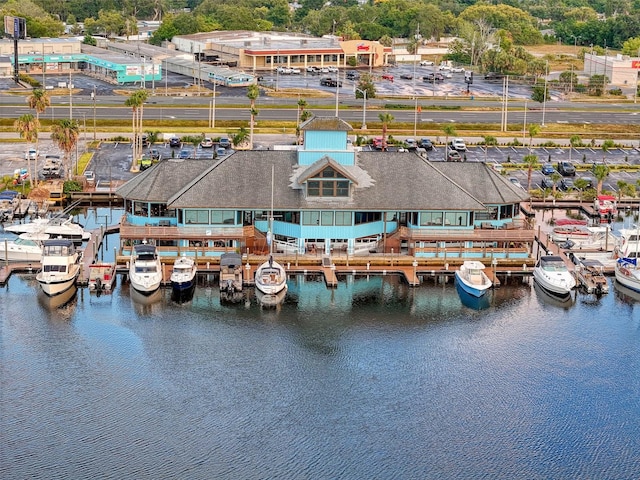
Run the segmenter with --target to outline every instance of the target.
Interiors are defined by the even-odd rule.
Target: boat
[[[478,261],[472,260],[466,260],[455,273],[456,279],[459,283],[461,288],[467,293],[476,297],[482,297],[486,292],[493,284],[492,282],[484,272],[485,265]]]
[[[560,218],[555,221],[556,226],[557,226],[580,225],[585,226],[587,225],[587,221],[588,220],[584,219]]]
[[[129,275],[130,283],[134,290],[145,295],[149,295],[158,290],[162,281],[163,277],[162,265],[155,246],[144,242],[143,243],[134,245],[131,255],[129,266]]]
[[[640,270],[637,266],[637,258],[620,258],[616,261],[615,270],[615,278],[618,283],[628,288],[637,292],[640,292]]]
[[[616,197],[611,195],[599,195],[594,201],[594,210],[597,215],[602,219],[608,220],[612,220],[618,213],[616,201]]]
[[[624,228],[619,230],[620,236],[619,240],[614,252],[617,258],[628,258],[630,259],[637,258],[640,250],[640,226],[638,224],[632,228]]]
[[[267,242],[270,249],[268,259],[258,267],[255,273],[255,285],[257,290],[266,295],[276,295],[287,289],[287,276],[285,268],[273,259],[273,243],[272,239],[273,221],[273,197],[274,169],[272,165],[272,180],[271,205],[269,221],[269,229],[267,233]]]
[[[193,259],[185,256],[181,256],[174,261],[172,272],[170,278],[172,289],[177,292],[183,292],[192,289],[195,285],[195,277],[197,273],[197,265]]]
[[[116,278],[116,263],[106,262],[108,263],[97,263],[89,266],[89,274],[88,287],[90,291],[103,292],[112,292]]]
[[[243,280],[243,273],[242,258],[240,254],[234,253],[224,253],[220,259],[220,275],[219,280],[220,296],[221,300],[236,302],[242,300]]]
[[[41,262],[42,258],[43,242],[51,237],[45,234],[29,233],[23,233],[13,240],[9,240],[5,239],[3,243],[0,243],[0,260],[4,261],[21,262]]]
[[[479,297],[470,294],[462,288],[461,282],[457,281],[455,283],[457,293],[458,293],[461,303],[466,307],[470,309],[478,311],[486,309],[490,307],[490,295],[483,295]]]
[[[533,276],[536,282],[546,291],[554,295],[562,297],[569,295],[571,291],[576,285],[575,279],[568,269],[563,260],[560,256],[550,255],[540,256],[540,258],[533,270]]]
[[[588,249],[609,251],[613,251],[617,242],[616,237],[611,233],[611,229],[607,226],[595,226],[591,227],[581,226],[564,226],[562,227],[555,227],[552,231],[551,238],[553,242],[559,244],[562,248],[571,249]]]
[[[80,263],[81,256],[75,246],[74,242],[68,239],[50,239],[43,242],[42,260],[41,261],[42,267],[36,276],[36,278],[45,294],[52,296],[59,295],[75,285],[76,280],[80,272]]]
[[[569,256],[576,265],[574,272],[579,287],[585,292],[589,294],[594,294],[599,295],[609,293],[609,285],[604,273],[604,265],[597,260],[588,259],[584,258],[580,258],[574,255]]]
[[[35,218],[30,222],[11,225],[5,227],[5,231],[18,234],[25,233],[43,233],[55,237],[72,240],[78,245],[90,238],[90,233],[84,230],[82,226],[72,221],[72,217],[62,217],[61,216],[48,218]]]

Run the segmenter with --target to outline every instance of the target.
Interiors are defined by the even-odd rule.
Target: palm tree
[[[148,91],[142,88],[141,90],[137,90],[131,94],[124,104],[127,106],[132,108],[132,123],[133,145],[132,157],[134,164],[138,161],[142,154],[142,128],[143,106],[148,97]]]
[[[602,164],[600,165],[594,165],[592,169],[593,174],[597,181],[597,187],[596,191],[597,195],[601,195],[602,191],[603,182],[605,178],[609,175],[610,171],[609,166]]]
[[[615,146],[615,144],[612,139],[607,139],[602,143],[601,148],[603,152],[603,163],[607,163],[606,162],[605,158],[608,151]]]
[[[298,116],[296,132],[297,138],[297,143],[300,144],[302,139],[301,140],[299,125],[301,121],[304,122],[309,117],[305,113],[305,109],[307,105],[306,99],[299,98],[297,103],[298,107],[298,110],[297,114]]]
[[[258,111],[255,107],[255,102],[258,97],[260,92],[258,87],[255,83],[247,88],[247,97],[250,101],[250,128],[249,137],[250,149],[253,150],[253,139],[254,131],[255,117],[258,113]]]
[[[382,151],[387,151],[387,130],[388,124],[392,122],[395,118],[389,113],[380,113],[379,118],[382,123]]]
[[[39,124],[39,115],[45,112],[47,107],[51,106],[51,100],[47,92],[43,89],[34,89],[31,95],[27,98],[29,108],[36,110],[36,119]],[[36,185],[37,183],[38,160],[36,155],[35,161],[34,170],[36,174]],[[36,141],[35,146],[37,152],[39,149],[38,142],[38,138],[36,135]]]
[[[455,128],[452,124],[446,124],[442,126],[442,130],[445,134],[445,160],[449,159],[448,158],[448,146],[449,142],[448,140],[450,136],[454,136],[458,134]]]
[[[246,140],[249,136],[249,134],[245,127],[240,127],[237,133],[233,134],[229,134],[232,140],[234,146],[237,147],[246,141]]]
[[[528,128],[530,140],[529,147],[529,151],[531,151],[533,138],[539,134],[540,132],[540,125],[536,124],[530,124]]]
[[[527,191],[529,192],[531,189],[532,173],[534,169],[538,166],[538,159],[537,155],[528,154],[523,157],[523,162],[528,166],[527,183]],[[555,182],[554,187],[555,189]]]
[[[52,132],[51,137],[54,142],[64,153],[64,166],[66,174],[70,172],[70,162],[71,154],[75,147],[79,138],[80,129],[77,121],[68,119],[63,119],[54,123],[51,128]]]
[[[27,142],[26,155],[28,172],[31,187],[33,187],[33,177],[31,169],[31,161],[29,153],[30,145],[35,141],[37,141],[38,136],[38,132],[40,125],[38,119],[31,114],[24,114],[17,119],[14,123],[14,127],[18,132],[21,138],[24,138]]]

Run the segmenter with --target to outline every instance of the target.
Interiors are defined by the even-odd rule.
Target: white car
[[[301,74],[301,69],[296,67],[292,67],[291,70],[291,74]]]
[[[333,66],[329,66],[327,67],[330,73],[336,73],[340,70],[337,67]]]
[[[422,60],[421,62],[420,60],[420,65],[423,66],[433,66],[435,62],[427,60]]]
[[[30,148],[25,154],[25,160],[35,160],[38,158],[39,154],[35,148]]]
[[[440,65],[439,68],[440,71],[450,71],[451,69],[452,68],[448,65],[444,64],[445,65]]]
[[[201,142],[200,144],[201,148],[212,148],[214,144],[212,139],[208,137],[205,137]]]
[[[466,70],[462,67],[452,67],[451,70],[451,72],[456,73],[464,73],[465,71]]]
[[[467,149],[464,140],[461,138],[453,138],[450,143],[450,147],[454,149],[459,152],[466,152]]]

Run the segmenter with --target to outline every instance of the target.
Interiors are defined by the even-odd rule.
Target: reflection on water
[[[289,289],[279,309],[262,309],[251,288],[243,303],[223,304],[215,282],[200,282],[189,302],[174,303],[168,288],[143,297],[121,281],[113,294],[99,298],[82,290],[60,308],[34,300],[39,288],[32,276],[15,276],[0,293],[1,391],[0,440],[3,444],[0,479],[34,478],[318,478],[575,478],[636,478],[640,461],[640,432],[636,428],[640,386],[634,366],[640,364],[640,309],[618,291],[593,302],[570,301],[570,307],[552,304],[529,284],[514,280],[490,292],[490,308],[472,309],[465,305],[450,278],[425,277],[422,285],[412,289],[396,276],[342,277],[336,289],[328,289],[321,278],[295,276],[289,279]]]
[[[455,283],[456,289],[461,300],[462,304],[468,308],[475,310],[482,310],[486,309],[490,307],[490,298],[492,294],[492,291],[487,291],[484,295],[480,297],[476,297],[471,295],[462,288],[456,278]]]
[[[75,285],[58,295],[53,296],[49,296],[44,293],[41,288],[38,288],[37,299],[38,297],[38,302],[49,314],[54,313],[61,318],[66,317],[70,317],[75,304],[77,289]]]
[[[572,307],[575,303],[575,299],[578,293],[576,289],[568,294],[569,295],[564,296],[560,296],[554,295],[549,292],[543,288],[534,280],[532,280],[537,297],[542,303],[551,306],[559,308],[567,309]]]

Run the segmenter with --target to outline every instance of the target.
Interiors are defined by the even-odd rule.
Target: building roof
[[[346,122],[337,117],[331,117],[313,116],[300,125],[300,130],[305,131],[346,131],[348,132],[354,129]]]
[[[355,166],[340,166],[354,181],[353,194],[348,198],[306,197],[298,180],[309,172],[308,167],[298,165],[296,151],[238,151],[214,163],[201,160],[168,161],[157,164],[118,189],[117,194],[127,199],[155,202],[166,202],[173,208],[269,209],[271,204],[271,166],[275,166],[274,209],[281,210],[328,209],[369,210],[485,210],[488,205],[518,203],[526,199],[526,194],[485,164],[474,162],[450,163],[443,162],[433,163],[413,153],[381,152],[358,152]]]

